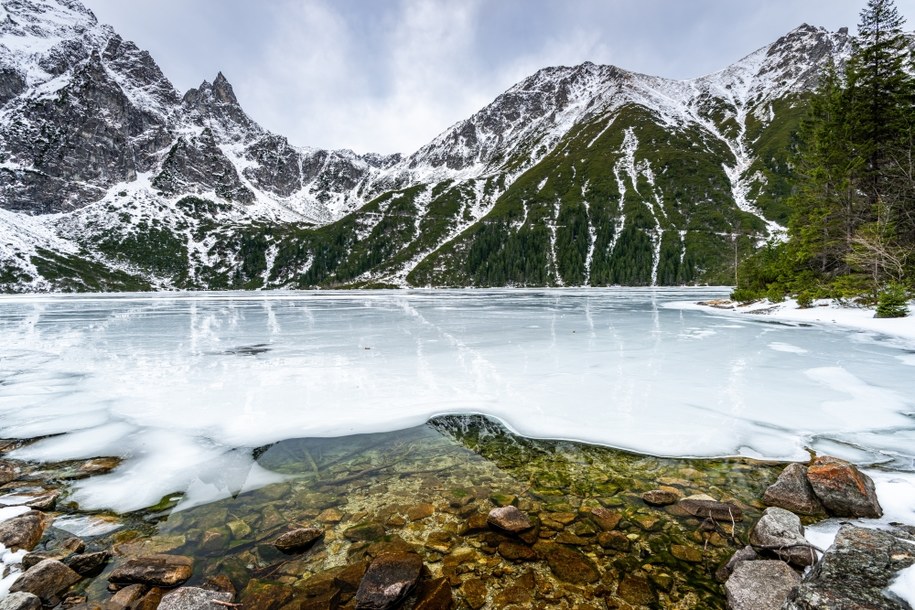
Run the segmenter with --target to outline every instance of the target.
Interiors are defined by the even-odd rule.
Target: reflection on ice
[[[728,323],[702,312],[663,308],[666,301],[708,299],[722,294],[706,290],[565,290],[561,291],[449,291],[174,295],[98,297],[17,297],[0,299],[0,436],[32,437],[57,434],[19,450],[18,456],[49,461],[116,453],[126,460],[114,473],[80,483],[76,498],[85,506],[128,510],[155,503],[169,493],[182,492],[188,505],[260,485],[274,475],[251,466],[250,448],[293,437],[330,436],[407,428],[443,412],[483,412],[500,418],[517,431],[528,436],[577,439],[666,456],[748,455],[775,458],[806,459],[805,447],[829,447],[839,457],[912,469],[915,384],[904,349],[860,334],[852,341],[849,332],[752,320]]]

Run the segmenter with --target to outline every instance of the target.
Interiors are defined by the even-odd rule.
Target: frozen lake
[[[75,498],[84,506],[130,510],[156,503],[165,494],[186,489],[191,504],[275,480],[276,476],[252,464],[249,449],[284,439],[395,430],[417,425],[436,413],[478,412],[496,416],[522,435],[588,441],[661,456],[741,455],[804,460],[809,448],[864,463],[884,463],[896,470],[915,471],[915,361],[910,348],[869,333],[781,323],[763,316],[738,318],[667,307],[670,303],[725,296],[725,289],[581,290],[242,293],[2,297],[0,305],[0,438],[52,436],[18,451],[14,456],[48,461],[116,454],[128,459],[115,473],[81,483]]]

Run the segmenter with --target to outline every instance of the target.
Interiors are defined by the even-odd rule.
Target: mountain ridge
[[[785,217],[786,135],[799,120],[798,104],[828,61],[842,62],[849,52],[848,31],[832,33],[805,24],[721,71],[681,82],[591,63],[541,69],[409,155],[365,155],[292,146],[283,136],[264,130],[244,112],[223,73],[180,95],[148,54],[123,39],[75,0],[2,0],[6,17],[0,16],[0,123],[11,127],[0,138],[0,221],[17,237],[0,246],[0,283],[8,290],[314,287],[365,285],[578,285],[593,281],[640,284],[707,281],[721,272],[728,234],[738,250],[777,234]],[[485,272],[467,267],[466,258],[498,224],[502,250],[527,239],[550,255],[524,272]],[[686,189],[666,176],[693,164],[709,185]],[[636,271],[595,273],[591,264],[607,259],[620,269],[624,258],[651,258]],[[691,272],[662,273],[662,254],[679,247],[679,267],[694,259]],[[551,177],[574,182],[550,203],[538,201]],[[149,263],[157,240],[182,264]],[[529,173],[546,173],[538,189],[523,185]],[[567,237],[559,217],[583,224]],[[561,152],[581,158],[564,169]],[[663,139],[680,142],[676,151],[664,146]],[[719,238],[693,239],[699,230]],[[716,216],[698,224],[697,215]],[[511,203],[523,186],[522,201]],[[581,258],[567,265],[560,258]]]

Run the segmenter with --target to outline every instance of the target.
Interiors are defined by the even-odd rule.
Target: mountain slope
[[[158,288],[236,288],[393,285],[541,285],[672,284],[725,280],[735,258],[779,230],[785,219],[784,197],[790,187],[789,144],[802,112],[804,97],[828,61],[842,62],[849,49],[848,35],[803,26],[719,73],[688,81],[673,81],[594,64],[540,70],[406,158],[298,148],[260,127],[244,113],[223,74],[180,96],[146,52],[123,40],[74,0],[0,0],[0,221],[9,237],[0,241],[0,284],[8,290],[114,290]]]

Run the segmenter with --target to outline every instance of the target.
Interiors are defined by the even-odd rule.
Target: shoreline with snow
[[[780,321],[839,328],[883,335],[892,339],[907,347],[915,347],[915,301],[909,302],[909,315],[902,318],[874,318],[874,307],[861,307],[839,304],[832,300],[823,299],[815,301],[811,307],[801,309],[794,299],[787,299],[779,304],[764,300],[746,304],[742,304],[726,299],[699,302],[691,301],[681,301],[664,304],[666,308],[686,310],[698,310],[715,315],[747,317],[745,316],[763,316]],[[915,354],[911,363],[915,366]]]

